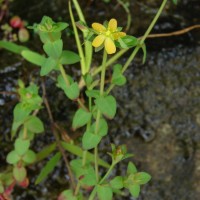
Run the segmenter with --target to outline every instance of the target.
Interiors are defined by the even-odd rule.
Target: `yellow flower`
[[[108,24],[108,27],[106,27],[99,23],[93,23],[92,26],[93,30],[99,35],[95,37],[92,43],[92,47],[93,46],[96,48],[102,46],[102,45],[105,46],[105,49],[108,54],[112,54],[116,52],[116,47],[114,41],[114,40],[118,40],[120,38],[125,36],[127,34],[124,32],[119,32],[117,28],[117,23],[116,19],[111,19]]]

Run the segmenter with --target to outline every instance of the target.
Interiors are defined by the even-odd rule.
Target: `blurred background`
[[[110,151],[109,143],[126,144],[129,152],[134,154],[132,160],[140,171],[146,171],[152,175],[152,181],[143,187],[139,200],[198,200],[200,195],[200,62],[200,28],[196,28],[188,32],[181,34],[185,28],[200,25],[200,0],[180,0],[177,6],[170,1],[168,3],[152,32],[153,34],[179,32],[176,36],[170,35],[163,37],[154,36],[146,40],[147,52],[146,64],[142,64],[142,53],[138,55],[130,67],[125,73],[128,81],[127,85],[113,90],[118,102],[118,110],[117,117],[109,123],[110,130],[109,135],[101,144],[101,155],[107,159],[106,152]],[[37,51],[42,52],[42,46],[36,34],[31,30],[25,28],[34,23],[39,23],[44,15],[52,17],[54,21],[65,21],[70,23],[67,0],[28,0],[0,1],[1,10],[0,19],[0,39],[11,40]],[[40,83],[38,76],[38,69],[25,61],[20,57],[0,49],[0,154],[0,171],[6,167],[5,159],[6,155],[12,148],[12,143],[10,139],[10,129],[12,122],[12,110],[18,100],[13,92],[17,85],[19,77],[27,83],[33,80]],[[138,37],[142,36],[159,8],[162,0],[125,0],[121,1],[113,0],[85,0],[79,1],[90,27],[92,22],[101,22],[113,18],[117,19],[119,26],[126,27],[128,18],[131,14],[131,23],[127,33]],[[35,186],[33,177],[28,191],[17,187],[13,194],[13,200],[38,200],[55,199],[62,190],[66,188],[66,172],[61,162],[50,178],[41,185]],[[56,88],[53,81],[47,79],[45,83],[47,88],[47,92],[54,116],[58,123],[72,134],[74,134],[70,128],[73,112],[76,108],[75,104],[67,100],[60,90]],[[43,145],[53,140],[52,133],[48,131],[48,119],[45,113],[40,113],[42,119],[47,124],[45,136],[41,134],[34,145],[35,151],[39,151]],[[72,29],[70,26],[63,34],[65,49],[76,50]],[[114,174],[123,174],[129,161],[125,161],[114,170]],[[30,177],[36,176],[44,163],[29,168]],[[13,27],[11,20],[14,16],[18,16],[23,22],[17,27]],[[80,76],[79,66],[72,68],[66,67],[76,77]],[[119,62],[123,64],[131,52],[131,49]],[[100,63],[101,57],[95,54],[95,64]],[[126,195],[126,197],[115,197],[115,199],[134,199]],[[128,11],[123,8],[125,4]]]

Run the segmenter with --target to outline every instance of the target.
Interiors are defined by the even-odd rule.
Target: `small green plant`
[[[98,145],[108,133],[108,120],[115,118],[117,107],[117,103],[115,97],[110,93],[114,87],[126,85],[126,79],[124,73],[132,61],[139,50],[142,49],[144,53],[143,62],[146,58],[146,48],[144,42],[152,29],[168,0],[164,0],[151,24],[141,39],[126,34],[117,24],[117,20],[114,18],[101,24],[96,22],[92,24],[92,27],[88,26],[82,12],[77,0],[73,0],[69,2],[69,11],[78,51],[78,54],[69,50],[63,50],[62,32],[69,24],[62,22],[54,22],[50,17],[44,16],[41,22],[30,27],[39,34],[43,46],[44,54],[37,53],[31,50],[26,47],[17,45],[10,42],[0,41],[0,46],[14,53],[20,54],[23,58],[35,65],[40,67],[40,76],[46,76],[50,77],[53,71],[55,83],[64,93],[71,100],[77,102],[78,108],[72,120],[72,127],[74,130],[82,127],[84,131],[81,137],[81,145],[71,139],[63,141],[59,133],[59,129],[54,122],[45,96],[41,97],[38,92],[38,87],[35,83],[31,83],[26,88],[23,82],[19,79],[19,87],[17,91],[20,97],[20,101],[14,108],[14,116],[11,135],[14,142],[14,148],[7,156],[7,161],[10,165],[6,171],[0,174],[0,198],[2,199],[10,194],[16,184],[24,187],[28,186],[28,177],[26,168],[31,165],[51,156],[51,157],[41,171],[34,184],[39,184],[50,174],[61,159],[64,159],[70,178],[70,187],[59,194],[58,200],[79,200],[86,199],[93,200],[97,196],[99,200],[111,200],[114,194],[120,194],[122,189],[128,189],[131,195],[136,198],[139,196],[141,185],[145,184],[152,178],[147,172],[138,172],[135,165],[131,162],[128,163],[126,173],[119,176],[111,176],[112,169],[120,162],[132,156],[133,155],[128,153],[125,145],[116,146],[111,144],[112,151],[109,154],[112,161],[110,164],[100,158],[98,151]],[[32,140],[37,139],[37,135],[45,131],[43,123],[37,115],[44,105],[46,106],[53,126],[52,131],[55,137],[55,142],[43,148],[44,149],[37,153],[31,150]],[[71,65],[76,63],[80,63],[81,73],[80,82],[76,81],[65,69],[65,65]],[[96,53],[97,52],[101,54],[103,50],[102,64],[94,70],[92,67],[93,53],[93,46]],[[135,48],[123,66],[116,62],[125,52],[131,48]],[[109,67],[112,68],[112,77],[110,81],[105,82],[106,72]],[[68,161],[64,151],[67,151],[77,156],[78,158]],[[79,17],[79,21],[75,22],[71,4],[73,3]],[[78,33],[78,28],[82,31],[84,39],[84,44],[83,46]],[[85,97],[84,103],[80,97],[80,94],[85,92]],[[103,173],[99,173],[100,165],[104,169]],[[82,91],[83,84],[87,89]],[[96,75],[100,73],[100,78]]]

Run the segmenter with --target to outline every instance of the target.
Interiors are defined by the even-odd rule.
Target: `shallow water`
[[[166,38],[148,39],[147,44],[148,55],[145,65],[141,64],[141,54],[137,56],[135,60],[126,72],[128,84],[122,87],[113,89],[113,94],[118,98],[118,110],[117,117],[109,125],[111,129],[109,137],[102,142],[102,154],[108,150],[110,141],[119,144],[126,143],[129,151],[134,154],[133,160],[141,171],[147,171],[153,176],[152,181],[143,188],[139,200],[186,200],[190,199],[197,200],[200,194],[200,148],[200,37],[200,30],[196,30],[181,36]],[[185,1],[177,7],[168,4],[166,9],[155,28],[153,32],[168,32],[180,29],[200,22],[200,6],[198,1]],[[1,65],[0,70],[0,91],[12,91],[15,87],[20,76],[27,81],[37,77],[37,69],[30,72],[28,64],[18,57],[14,56],[10,59],[12,55],[0,51]],[[46,14],[56,18],[60,17],[67,20],[66,2],[62,1],[53,1],[49,4],[44,0],[39,4],[35,0],[30,1],[29,8],[24,0],[15,1],[11,10],[31,22],[35,21],[39,22],[42,15]],[[65,188],[67,177],[62,175],[66,173],[62,164],[60,164],[51,179],[43,183],[41,192],[41,186],[34,186],[32,179],[29,191],[25,191],[19,188],[14,191],[14,199],[27,200],[37,199],[38,200],[55,199],[59,192]],[[17,100],[15,95],[0,95],[0,132],[4,133],[0,137],[4,142],[0,144],[0,163],[4,163],[6,154],[11,148],[8,135],[10,125],[12,121],[12,109]],[[112,15],[119,19],[120,25],[125,25],[125,13],[113,0],[111,4],[89,0],[81,3],[90,24],[94,20],[102,22],[105,18],[105,14],[109,19]],[[147,2],[137,1],[131,1],[131,9],[133,21],[130,32],[138,36],[142,35],[155,13],[160,1],[151,0]],[[66,112],[69,106],[75,108],[75,104],[70,104],[49,79],[46,83],[50,103],[55,117],[59,124],[70,130],[70,125],[65,123],[71,120],[73,113]],[[34,144],[39,151],[43,143],[49,143],[53,140],[51,133],[47,131],[45,137],[41,136]],[[124,171],[128,161],[124,161],[114,172],[117,174]],[[35,175],[42,165],[29,168],[29,174]],[[48,123],[46,116],[42,115],[43,119]],[[127,56],[119,62],[125,62]],[[57,95],[56,101],[51,97]],[[121,199],[131,199],[131,197],[125,197]],[[33,48],[38,48],[37,42]],[[0,165],[1,171],[5,165]],[[76,75],[78,70],[74,70]]]

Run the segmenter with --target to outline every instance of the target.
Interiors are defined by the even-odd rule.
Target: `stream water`
[[[200,69],[200,30],[196,29],[186,34],[172,37],[148,39],[146,43],[148,52],[146,64],[141,64],[143,55],[139,54],[126,72],[127,80],[127,85],[113,90],[112,94],[116,96],[118,103],[117,117],[109,123],[110,131],[109,136],[101,143],[102,155],[111,150],[108,145],[112,142],[119,144],[126,144],[129,152],[134,154],[132,160],[140,170],[149,172],[152,176],[151,182],[142,188],[139,200],[198,200],[200,195]],[[196,24],[200,24],[200,5],[199,0],[184,0],[176,7],[169,3],[154,29],[153,33],[159,33],[175,31]],[[50,1],[44,0],[39,3],[35,0],[31,0],[28,5],[26,0],[17,0],[11,6],[11,12],[19,15],[31,23],[40,21],[42,15],[48,15],[56,19],[68,20],[67,4],[64,0]],[[0,50],[0,91],[12,92],[21,76],[26,82],[36,77],[37,71],[32,65],[30,74],[28,63],[10,53]],[[62,163],[57,168],[53,176],[41,185],[35,186],[31,180],[30,189],[26,191],[18,188],[14,191],[14,200],[36,200],[56,199],[58,193],[66,188],[65,170]],[[118,18],[120,26],[126,26],[126,16],[124,10],[113,0],[107,5],[103,1],[89,0],[80,1],[89,24],[95,20],[101,22],[112,17]],[[0,164],[0,170],[4,170],[6,153],[12,148],[8,134],[12,120],[12,110],[17,100],[14,94],[0,95],[0,141]],[[137,36],[142,35],[159,7],[160,1],[156,0],[141,1],[137,0],[130,3],[130,8],[132,16],[132,25],[129,32]],[[70,122],[74,111],[67,112],[69,107],[75,108],[75,104],[66,101],[62,93],[54,85],[49,79],[46,83],[50,103],[52,107],[53,113],[59,124],[70,130]],[[46,135],[41,135],[34,145],[38,151],[44,143],[52,142],[51,134],[47,131]],[[125,161],[114,170],[115,174],[123,173],[129,161]],[[36,175],[43,164],[29,168],[29,174]],[[33,35],[32,40],[27,44],[31,45],[36,49],[40,49]],[[115,199],[134,199],[128,196],[123,198],[115,196]],[[124,63],[129,53],[119,63]],[[47,122],[45,115],[40,116]],[[75,75],[80,72],[74,69]],[[53,96],[57,96],[56,102]]]

